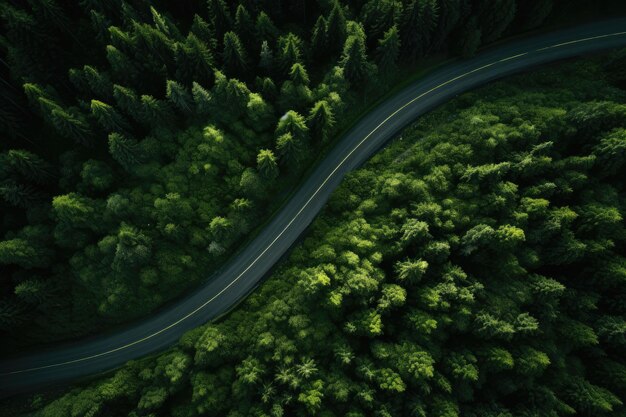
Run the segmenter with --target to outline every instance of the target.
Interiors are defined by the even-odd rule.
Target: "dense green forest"
[[[388,147],[343,182],[307,235],[274,274],[229,317],[187,333],[177,347],[155,358],[132,362],[104,379],[67,392],[64,396],[34,395],[17,408],[41,417],[92,416],[231,416],[344,416],[489,417],[626,416],[626,231],[624,217],[626,210],[626,75],[623,52],[607,58],[580,61],[498,83],[461,96],[410,127]]]
[[[364,109],[429,56],[471,55],[477,48],[505,36],[537,28],[548,18],[555,20],[578,13],[569,0],[372,0],[368,1],[306,0],[261,1],[187,0],[174,2],[139,0],[39,0],[17,1],[0,0],[0,213],[0,333],[3,350],[86,334],[108,325],[143,315],[210,275],[269,216],[294,187],[313,160]],[[573,4],[598,13],[623,7],[618,0],[592,5],[582,1]]]

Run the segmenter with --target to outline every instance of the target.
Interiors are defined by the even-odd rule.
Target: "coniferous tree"
[[[383,38],[379,39],[379,42],[377,50],[378,60],[378,67],[381,73],[386,76],[390,75],[396,70],[399,54],[401,47],[399,33],[397,28],[394,24],[384,35]]]
[[[167,80],[166,85],[166,95],[167,99],[171,102],[174,107],[179,110],[182,114],[186,115],[190,115],[193,110],[193,104],[192,97],[188,90],[183,86],[177,82],[172,80]]]
[[[123,110],[127,114],[134,118],[135,118],[139,111],[140,105],[139,99],[136,94],[132,89],[115,84],[113,87],[113,95],[116,101],[117,107]]]
[[[277,28],[274,24],[270,17],[263,11],[258,14],[255,25],[256,35],[260,40],[266,40],[271,42],[275,40],[279,32]]]
[[[293,136],[289,131],[277,138],[276,144],[276,148],[278,152],[280,158],[280,162],[287,165],[291,165],[297,163],[302,157],[303,148],[303,144],[299,141],[293,137]]]
[[[39,183],[46,183],[50,178],[52,169],[47,162],[37,155],[29,151],[21,149],[19,150],[13,149],[6,152],[6,158],[2,159],[2,162],[5,163],[7,168],[9,167],[20,175],[31,181]]]
[[[124,119],[113,107],[103,102],[96,100],[91,100],[91,110],[92,114],[100,125],[102,127],[108,132],[115,131],[127,131],[129,127],[128,123]]]
[[[278,58],[281,69],[284,74],[288,74],[294,64],[299,63],[302,55],[300,47],[301,41],[296,35],[289,33],[288,35],[280,38],[278,43],[279,53]]]
[[[324,99],[315,103],[315,104],[311,109],[307,121],[311,131],[312,135],[316,140],[324,142],[328,140],[335,122],[332,110],[329,104]]]
[[[326,35],[326,30],[327,22],[323,15],[320,15],[317,20],[312,30],[311,35],[311,49],[313,54],[315,58],[319,59],[323,58],[326,54],[328,45]]]
[[[259,67],[263,69],[266,74],[271,74],[274,67],[274,57],[272,49],[269,46],[268,42],[265,40],[262,42],[260,54]]]
[[[128,171],[132,171],[140,161],[139,158],[139,150],[137,142],[124,136],[116,132],[110,134],[108,138],[109,152],[114,159]]]
[[[207,0],[208,9],[214,37],[218,42],[217,48],[218,46],[219,48],[226,33],[232,29],[232,20],[229,8],[224,0]]]
[[[403,7],[402,2],[395,0],[369,0],[363,7],[361,11],[361,21],[369,39],[374,40],[378,39],[393,26],[399,23],[403,13]]]
[[[175,45],[176,76],[177,80],[188,85],[195,81],[210,85],[213,80],[213,72],[214,62],[212,53],[205,43],[198,38],[194,33],[190,32],[183,43],[180,42]]]
[[[346,19],[343,10],[339,1],[334,1],[333,7],[328,17],[326,27],[326,41],[329,48],[329,53],[334,54],[341,52],[341,47],[346,40]]]
[[[271,180],[275,179],[278,175],[278,166],[276,158],[271,150],[263,149],[258,152],[257,158],[257,168],[260,173],[267,179]]]
[[[256,44],[255,39],[255,24],[252,18],[247,10],[243,4],[239,4],[236,9],[235,16],[234,28],[241,41],[244,45],[251,45]]]
[[[236,77],[241,77],[245,75],[247,67],[247,58],[245,50],[237,34],[233,32],[227,32],[224,36],[224,45],[223,56],[224,68],[227,74]]]
[[[354,88],[358,89],[362,87],[364,81],[375,72],[375,66],[367,60],[365,41],[363,37],[358,35],[352,35],[346,40],[340,62],[340,64],[344,71],[344,75]]]
[[[206,45],[209,50],[215,50],[217,47],[217,42],[212,31],[210,25],[202,17],[195,13],[193,20],[190,30],[190,33],[194,34],[198,39]]]
[[[304,144],[306,144],[308,140],[308,129],[304,117],[294,111],[289,111],[284,115],[283,115],[279,121],[275,134],[277,136],[281,136],[286,133],[290,133],[297,142]]]
[[[193,99],[195,106],[196,113],[200,115],[206,115],[210,112],[212,101],[212,97],[210,92],[208,91],[198,83],[194,81],[192,85],[192,93]]]

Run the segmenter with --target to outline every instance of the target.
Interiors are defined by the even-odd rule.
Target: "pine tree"
[[[213,75],[214,59],[212,54],[206,43],[200,40],[195,34],[190,32],[183,43],[177,43],[175,47],[176,76],[177,80],[189,86],[194,81],[200,82],[209,85],[213,82]]]
[[[51,123],[62,136],[69,138],[82,145],[89,145],[91,142],[90,128],[84,117],[77,112],[66,110],[57,106],[55,107],[50,107],[49,119]],[[44,98],[39,101],[45,100]]]
[[[433,34],[431,49],[436,51],[441,49],[448,40],[448,37],[460,20],[462,11],[461,0],[441,0],[439,3],[439,17],[436,30]]]
[[[401,36],[401,42],[407,58],[414,59],[421,53],[423,46],[421,44],[419,24],[420,19],[419,12],[419,0],[412,0],[407,7],[404,13],[400,28]]]
[[[278,177],[278,167],[277,163],[276,158],[271,150],[266,149],[262,149],[257,156],[257,168],[260,173],[267,179],[272,180]]]
[[[166,96],[170,103],[178,110],[185,115],[190,115],[193,110],[193,104],[192,97],[188,90],[183,86],[177,82],[172,80],[167,80],[166,85]]]
[[[288,132],[280,136],[279,136],[276,142],[276,148],[278,152],[280,158],[280,162],[284,164],[290,165],[295,164],[302,158],[302,154],[304,146],[301,142],[294,138],[290,132]]]
[[[8,151],[4,160],[4,163],[13,170],[29,180],[39,183],[44,183],[48,181],[51,175],[51,168],[47,162],[37,155],[25,150],[17,150],[13,149]]]
[[[275,133],[277,137],[290,132],[294,139],[303,144],[306,144],[308,140],[308,129],[304,117],[294,111],[289,111],[284,115],[282,116],[279,122]]]
[[[210,25],[200,16],[196,14],[194,16],[190,31],[196,37],[203,43],[204,43],[209,50],[215,50],[217,46],[217,42],[211,29]]]
[[[106,74],[99,71],[94,67],[88,65],[84,65],[83,71],[85,79],[90,87],[92,92],[97,96],[102,98],[107,99],[111,98],[112,94],[112,89],[113,85]]]
[[[309,77],[307,72],[304,66],[299,63],[295,63],[292,67],[290,73],[290,78],[293,83],[297,85],[301,85],[308,86],[309,84]]]
[[[326,39],[330,54],[335,54],[341,51],[341,47],[346,40],[346,20],[343,9],[339,1],[335,0],[331,11],[327,20],[326,31]]]
[[[426,52],[428,52],[433,41],[431,36],[437,27],[439,16],[439,8],[437,0],[424,0],[420,12],[420,24],[421,38]]]
[[[223,59],[225,72],[231,76],[242,77],[246,74],[247,64],[247,58],[245,50],[237,34],[233,32],[227,32],[224,36],[224,42]]]
[[[262,10],[257,17],[255,28],[257,38],[261,40],[274,41],[278,35],[279,31],[278,30],[268,15]]]
[[[266,40],[262,41],[259,64],[259,67],[263,69],[266,74],[271,74],[274,66],[274,58],[273,53]]]
[[[124,53],[112,45],[106,45],[107,59],[111,68],[112,72],[117,80],[121,80],[126,83],[131,83],[138,78],[139,71],[133,61]]]
[[[108,132],[115,131],[125,131],[129,130],[129,126],[126,120],[111,106],[98,100],[91,100],[91,111],[93,116],[102,127]]]
[[[136,119],[138,114],[140,110],[140,103],[138,98],[135,92],[130,88],[124,87],[117,84],[113,86],[113,95],[116,101],[117,106],[121,109],[128,115]]]
[[[360,89],[365,81],[375,72],[375,66],[367,60],[366,49],[364,39],[360,36],[354,35],[347,38],[346,43],[345,43],[340,63],[344,71],[345,76],[355,89]]]
[[[136,141],[128,138],[116,132],[110,134],[108,138],[109,148],[109,152],[114,159],[128,171],[132,171],[136,165],[140,162],[139,153],[139,147]]]
[[[395,0],[369,0],[364,6],[361,12],[361,20],[369,39],[375,40],[381,38],[385,32],[389,30],[393,26],[399,23],[402,16],[403,8],[402,2]]]
[[[324,142],[328,140],[329,137],[335,122],[331,107],[324,99],[315,103],[315,104],[311,109],[307,121],[311,131],[312,135],[316,140]]]
[[[212,98],[211,93],[199,84],[194,81],[192,85],[192,94],[196,113],[202,115],[207,115],[210,111]]]
[[[317,20],[312,30],[311,41],[311,49],[315,58],[320,59],[324,58],[327,53],[327,48],[328,46],[326,36],[326,30],[327,22],[323,15],[320,15]]]
[[[279,47],[279,64],[284,74],[288,74],[294,64],[300,62],[301,58],[300,39],[296,35],[289,33],[288,35],[280,38],[278,43]]]
[[[383,75],[387,76],[393,73],[397,67],[397,62],[401,46],[400,43],[399,33],[397,28],[394,24],[384,35],[383,38],[379,40],[379,44],[377,49],[378,61],[378,67]]]
[[[173,122],[172,113],[167,102],[155,98],[149,95],[141,95],[141,107],[138,115],[139,121],[149,127],[160,126],[165,126],[169,125]]]
[[[227,5],[224,0],[207,0],[208,7],[212,25],[214,37],[221,43],[227,31],[231,30],[232,26],[232,21],[230,12]]]
[[[244,45],[251,45],[255,44],[255,26],[254,22],[249,13],[243,4],[239,4],[236,10],[235,17],[235,22],[234,27],[235,31],[241,40]]]

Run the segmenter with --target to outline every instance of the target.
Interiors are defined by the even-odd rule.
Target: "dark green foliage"
[[[349,36],[345,43],[340,63],[344,71],[344,75],[354,89],[361,89],[364,82],[367,78],[373,75],[376,69],[375,65],[369,62],[366,53],[364,34],[360,28],[354,34]]]
[[[325,142],[329,138],[335,122],[332,110],[329,104],[326,101],[322,100],[315,103],[315,104],[311,109],[307,121],[313,136],[316,140]]]
[[[230,2],[222,0],[184,2],[28,0],[0,2],[0,53],[4,67],[0,95],[0,180],[1,242],[5,242],[0,284],[3,347],[8,351],[54,339],[74,338],[147,313],[199,282],[224,262],[256,226],[271,214],[328,142],[412,68],[404,62],[434,54],[462,53],[469,56],[482,44],[523,29],[538,27],[547,17],[569,16],[576,8],[560,1],[398,0],[371,1],[299,0]],[[525,204],[539,211],[545,199],[572,192],[590,176],[618,182],[623,165],[622,128],[623,106],[609,96],[573,103],[566,116],[572,141],[590,154],[558,165],[568,175],[528,187]],[[346,380],[356,372],[338,373],[322,388],[317,377],[324,364],[298,357],[293,373],[288,369],[266,390],[272,413],[290,415],[292,404],[299,404],[304,412],[323,415],[323,403],[330,397],[357,398],[344,414],[401,415],[394,407],[381,407],[368,387],[350,388]],[[582,261],[590,252],[603,257],[618,238],[617,218],[610,202],[599,201],[594,204],[574,204],[551,215],[551,222],[536,232],[552,242],[555,250],[545,255],[545,263],[554,267]],[[494,160],[467,169],[468,186],[494,186],[488,206],[504,211],[512,209],[515,179],[500,185],[504,177],[517,174],[527,182],[546,173],[550,149],[546,147],[518,156],[532,167],[522,173],[512,161]],[[385,315],[401,307],[402,291],[388,284],[374,304],[350,318],[346,329],[360,338],[386,332]],[[406,222],[407,243],[415,252],[403,257],[403,262],[437,262],[455,257],[457,246],[441,237],[422,249],[418,234],[421,218]],[[415,371],[388,363],[365,373],[384,392],[415,392],[408,379]],[[507,250],[519,244],[515,228],[502,228],[485,220],[480,222],[494,230],[490,241],[464,241],[472,257],[485,245],[498,245]],[[236,372],[235,368],[220,373],[200,372],[197,380],[218,388],[193,394],[210,402],[224,393],[223,387]],[[155,384],[132,402],[141,403],[140,414],[155,414],[172,402]],[[402,176],[386,180],[384,204],[365,203],[358,210],[368,213],[394,203],[408,191],[395,189]],[[256,379],[268,377],[249,361],[242,368],[238,392],[256,391]],[[302,290],[315,295],[331,283],[331,270],[315,270]],[[614,321],[575,328],[590,341],[590,328],[611,340],[619,339]],[[623,87],[623,57],[617,53],[606,63],[606,78]],[[432,395],[440,414],[459,408],[439,392]],[[276,399],[272,391],[296,383],[302,388],[288,400]],[[289,326],[300,335],[309,334],[305,314],[297,314]],[[445,187],[450,173],[444,167],[430,174],[428,181]],[[67,411],[61,407],[58,414],[122,414],[104,408]],[[592,279],[613,288],[619,279],[607,272]],[[376,279],[362,271],[362,292],[367,294]],[[411,400],[412,414],[428,408],[418,396]],[[341,362],[357,349],[341,340]],[[207,404],[190,407],[194,413],[217,414]],[[330,262],[337,255],[323,247],[317,254]],[[339,290],[332,296],[333,304],[351,295]],[[404,266],[407,283],[420,279]],[[355,259],[348,253],[341,258],[347,269]],[[424,185],[416,182],[409,188],[418,193]],[[528,251],[524,259],[531,262],[537,255]],[[598,230],[612,232],[599,241]],[[177,369],[186,360],[174,357]],[[261,172],[256,158],[263,152]],[[606,303],[620,305],[618,296]],[[95,392],[92,398],[110,398]],[[602,271],[620,270],[615,265]]]
[[[382,75],[391,75],[397,67],[397,63],[401,47],[401,44],[398,30],[396,25],[393,25],[385,32],[383,37],[378,42],[377,54],[378,58],[378,67]]]
[[[326,29],[325,40],[328,46],[330,53],[338,53],[341,51],[341,47],[344,43],[346,39],[346,20],[342,6],[339,1],[335,0],[331,11],[326,22]]]
[[[362,168],[348,175],[308,233],[267,281],[227,318],[188,332],[174,349],[155,358],[129,364],[111,376],[68,393],[58,400],[32,406],[44,415],[69,412],[79,403],[129,416],[149,412],[177,416],[223,415],[468,416],[617,416],[624,415],[626,326],[623,303],[626,269],[622,254],[626,239],[623,214],[625,200],[624,165],[600,166],[619,144],[626,117],[611,118],[611,129],[588,134],[597,118],[580,118],[580,108],[595,108],[594,99],[604,98],[603,109],[620,107],[623,96],[605,83],[600,64],[586,62],[501,83],[463,96],[418,121]],[[123,225],[117,238],[127,252],[125,268],[140,268],[153,249],[144,232]],[[273,151],[264,148],[257,155],[258,171],[248,168],[239,179],[245,190],[256,191],[276,177],[278,168]],[[209,253],[220,253],[237,228],[237,218],[218,214],[210,216],[204,234],[210,235]],[[289,127],[299,125],[299,116],[293,113],[279,128],[276,146],[282,163],[291,164],[300,150]],[[186,218],[177,214],[188,210],[178,196],[169,195],[155,203],[163,213],[163,224]],[[34,278],[19,284],[20,302],[43,306],[41,280]],[[0,305],[0,324],[14,320],[17,305]],[[248,210],[248,199],[233,201],[237,214]],[[561,80],[546,87],[546,80]],[[577,146],[582,137],[586,147]]]
[[[235,77],[241,77],[245,75],[247,67],[247,55],[243,46],[239,38],[235,32],[227,32],[224,36],[224,45],[223,56],[224,68],[227,75]]]

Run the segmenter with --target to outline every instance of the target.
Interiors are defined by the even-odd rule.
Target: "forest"
[[[609,56],[580,60],[512,78],[463,95],[413,124],[362,168],[348,175],[307,235],[265,283],[228,317],[188,332],[176,347],[156,357],[130,363],[120,370],[80,387],[35,395],[0,409],[7,415],[52,417],[105,416],[229,416],[339,416],[494,417],[625,416],[626,391],[626,231],[624,217],[626,205],[626,50]]]
[[[0,0],[0,52],[2,56],[0,96],[0,330],[2,352],[12,352],[27,346],[80,337],[145,315],[201,283],[243,245],[286,199],[319,156],[371,104],[427,62],[439,62],[451,56],[467,56],[498,39],[586,15],[609,15],[625,7],[619,0],[596,3],[549,0],[318,0],[247,1],[187,0],[176,2],[137,0],[38,0],[18,1]]]

